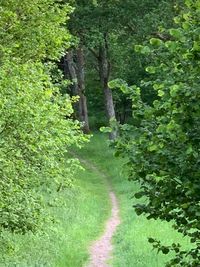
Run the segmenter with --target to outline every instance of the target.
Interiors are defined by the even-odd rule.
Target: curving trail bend
[[[110,218],[108,219],[105,226],[105,230],[102,236],[92,244],[89,251],[90,251],[90,257],[89,264],[85,266],[87,267],[110,267],[109,261],[112,259],[112,250],[113,252],[112,238],[116,230],[118,225],[120,224],[119,209],[118,202],[115,193],[111,190],[111,186],[108,182],[108,178],[106,174],[101,171],[91,162],[80,157],[74,153],[70,152],[74,157],[78,158],[80,162],[99,174],[104,179],[107,181],[109,190],[109,195],[112,209]]]
[[[77,158],[82,164],[87,166],[92,170],[100,175],[103,179],[107,181],[108,186],[109,190],[109,195],[111,203],[112,208],[110,217],[107,221],[105,226],[105,230],[102,236],[91,245],[90,250],[90,257],[89,264],[85,266],[87,267],[110,267],[109,261],[112,259],[112,250],[113,252],[112,238],[116,230],[118,225],[120,224],[119,209],[118,203],[117,200],[115,193],[111,190],[111,187],[108,181],[108,176],[97,167],[91,162],[80,157],[76,154],[72,152],[70,152],[70,154]]]

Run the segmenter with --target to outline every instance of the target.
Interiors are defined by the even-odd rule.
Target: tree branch
[[[95,57],[98,59],[99,59],[99,55],[98,54],[94,49],[90,48],[89,49],[89,50],[94,56]]]

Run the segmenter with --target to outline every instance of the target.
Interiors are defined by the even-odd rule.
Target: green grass
[[[158,238],[167,245],[179,241],[188,247],[189,242],[181,237],[178,233],[174,231],[169,223],[165,223],[160,221],[148,220],[143,216],[136,215],[132,206],[136,201],[132,197],[138,186],[132,182],[128,182],[126,175],[121,172],[124,160],[113,157],[113,150],[109,148],[106,136],[103,134],[95,134],[91,141],[81,150],[75,149],[76,153],[83,159],[85,159],[97,166],[99,171],[96,171],[87,165],[85,171],[79,171],[74,181],[74,186],[59,193],[59,198],[62,203],[61,207],[47,207],[46,212],[52,214],[55,218],[55,223],[47,223],[45,229],[45,234],[41,232],[36,235],[29,233],[23,236],[6,232],[2,233],[1,242],[4,238],[4,243],[0,242],[0,267],[81,267],[85,266],[89,256],[88,249],[92,241],[98,238],[104,230],[104,224],[110,213],[110,203],[108,193],[107,183],[99,172],[100,171],[107,175],[109,181],[117,195],[119,202],[120,209],[121,223],[113,239],[114,247],[114,252],[113,267],[163,267],[165,262],[171,257],[168,255],[158,254],[147,241],[148,237]],[[51,194],[51,200],[54,202],[58,196],[57,193]]]
[[[133,194],[137,191],[137,185],[132,182],[127,181],[127,177],[121,172],[124,161],[113,157],[113,151],[108,146],[105,135],[101,134],[98,134],[93,136],[87,147],[78,152],[82,157],[88,159],[95,164],[105,173],[107,173],[113,188],[118,197],[121,213],[122,222],[118,229],[113,241],[115,246],[113,265],[115,267],[160,267],[165,266],[165,262],[173,255],[164,255],[160,253],[158,254],[147,241],[148,237],[158,238],[159,240],[163,241],[163,244],[169,245],[174,242],[180,242],[185,246],[189,246],[189,241],[185,239],[172,228],[170,223],[159,221],[161,220],[148,220],[143,216],[137,216],[132,207],[132,205],[138,201],[132,198]]]
[[[7,266],[12,267],[30,267],[34,266],[41,267],[45,266],[56,267],[82,267],[88,260],[88,249],[92,241],[96,239],[103,232],[105,220],[109,217],[110,211],[110,205],[106,183],[98,173],[86,168],[86,171],[79,171],[74,181],[74,186],[60,193],[59,199],[62,203],[61,207],[54,208],[56,207],[47,208],[47,212],[50,212],[55,218],[56,222],[53,224],[50,222],[46,225],[45,234],[39,233],[36,236],[29,233],[25,235],[11,234],[4,232],[2,238],[4,238],[4,250],[6,244],[8,248],[6,254],[0,251],[0,266],[5,267]],[[51,196],[52,200],[56,199],[59,195],[55,194]]]

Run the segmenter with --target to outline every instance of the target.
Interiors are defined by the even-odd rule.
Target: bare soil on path
[[[111,216],[107,222],[106,225],[105,231],[102,236],[98,240],[94,242],[90,249],[90,262],[88,266],[86,267],[106,267],[110,266],[108,262],[111,259],[112,255],[113,246],[112,245],[112,238],[115,232],[117,227],[120,223],[119,212],[119,210],[116,197],[114,193],[112,192],[109,193],[112,205],[112,209]]]
[[[110,267],[109,261],[112,259],[112,250],[113,252],[112,238],[116,230],[118,225],[120,224],[119,209],[117,199],[115,194],[112,190],[110,184],[109,184],[107,175],[98,169],[94,164],[87,160],[78,157],[81,163],[82,163],[91,169],[99,174],[103,179],[107,181],[109,190],[109,195],[111,203],[111,213],[110,217],[107,221],[106,223],[104,232],[102,236],[91,245],[90,250],[90,257],[89,264],[85,266],[87,267]]]

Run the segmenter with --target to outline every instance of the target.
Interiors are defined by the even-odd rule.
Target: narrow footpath
[[[100,174],[104,180],[108,183],[110,202],[111,200],[111,215],[109,219],[107,221],[105,225],[105,229],[104,232],[101,237],[92,244],[89,250],[90,252],[90,259],[88,265],[85,266],[87,267],[108,267],[112,266],[108,263],[112,260],[113,245],[112,244],[112,238],[116,230],[118,225],[120,224],[119,209],[119,208],[116,196],[114,192],[113,192],[108,180],[108,177],[101,171],[95,165],[89,161],[81,158],[79,158],[78,155],[73,155],[77,157],[78,157],[78,158],[82,164],[87,166],[88,167],[92,170]]]
[[[112,256],[112,252],[113,248],[112,243],[112,238],[115,232],[118,225],[120,224],[119,211],[117,200],[115,195],[113,191],[109,193],[112,205],[112,209],[111,216],[108,221],[107,221],[105,230],[103,234],[98,240],[94,242],[90,249],[90,262],[88,266],[86,267],[106,267],[110,266],[109,264],[109,260],[111,260]]]

